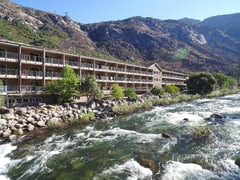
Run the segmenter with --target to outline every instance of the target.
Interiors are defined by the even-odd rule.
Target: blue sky
[[[217,15],[236,13],[240,12],[240,0],[67,0],[60,1],[62,0],[10,0],[24,6],[31,7],[37,9],[56,13],[60,15],[65,15],[66,13],[74,20],[81,23],[92,23],[113,20],[119,20],[134,16],[151,17],[164,20],[167,19],[180,19],[186,17],[201,20],[205,19],[205,18]]]

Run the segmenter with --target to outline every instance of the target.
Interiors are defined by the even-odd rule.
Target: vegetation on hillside
[[[59,46],[60,42],[65,41],[63,40],[67,37],[66,33],[63,32],[58,28],[47,24],[42,26],[40,29],[36,30],[31,29],[29,26],[20,22],[12,22],[1,19],[0,20],[0,37],[10,40],[20,42],[38,46],[42,46],[50,48],[60,48]]]

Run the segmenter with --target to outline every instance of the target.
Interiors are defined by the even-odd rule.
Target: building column
[[[19,85],[18,89],[20,94],[22,93],[22,69],[21,54],[22,49],[21,45],[19,45],[19,49],[17,50],[19,50],[18,55],[19,53],[18,57],[19,63],[19,81],[18,85]]]
[[[43,74],[43,89],[45,89],[45,85],[46,81],[45,83],[46,73],[46,68],[45,64],[46,58],[46,52],[44,47],[43,52],[43,68],[42,66]]]
[[[81,79],[82,77],[81,66],[82,60],[80,55],[79,58],[79,75]]]

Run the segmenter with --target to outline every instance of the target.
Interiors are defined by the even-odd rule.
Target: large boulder
[[[3,106],[1,107],[0,108],[0,114],[3,114],[10,113],[10,112],[9,108],[8,108],[4,106]]]
[[[17,136],[15,135],[10,135],[9,138],[10,141],[13,142],[17,140]]]
[[[11,119],[15,119],[16,118],[14,114],[12,113],[6,113],[8,114],[3,114],[2,117],[2,119],[10,120]]]
[[[27,108],[25,107],[19,107],[15,108],[15,113],[19,115],[25,115],[27,112]]]
[[[43,121],[38,121],[37,124],[39,127],[46,127],[46,123]]]
[[[6,138],[10,137],[10,136],[12,133],[13,132],[9,129],[8,129],[3,133],[3,137]]]
[[[240,168],[240,158],[238,158],[235,160],[235,164]]]
[[[33,131],[35,128],[35,126],[31,124],[28,124],[27,128],[29,132],[30,130],[30,132]]]

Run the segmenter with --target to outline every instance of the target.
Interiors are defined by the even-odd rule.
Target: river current
[[[240,179],[240,169],[235,163],[235,159],[240,158],[240,94],[209,99],[202,99],[191,102],[174,104],[174,105],[163,107],[156,107],[152,110],[140,113],[119,117],[113,120],[102,120],[88,125],[34,135],[34,136],[15,145],[8,144],[0,145],[0,179],[36,179],[43,180],[52,179],[65,180],[91,179],[96,180],[109,179],[113,180],[122,179],[134,180],[141,179],[147,180],[154,179],[171,180],[232,179]],[[198,140],[193,137],[193,133],[198,127],[211,129],[212,137],[203,142]],[[223,114],[225,119],[215,122],[206,120],[213,113]],[[152,166],[149,168],[141,162],[151,162]],[[171,138],[162,137],[162,133],[170,134]]]

